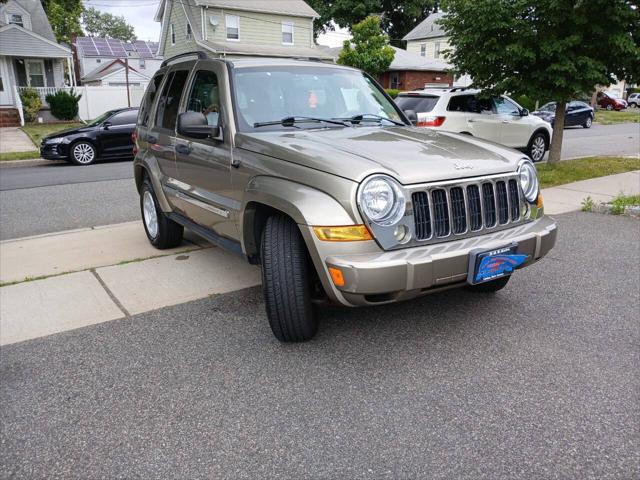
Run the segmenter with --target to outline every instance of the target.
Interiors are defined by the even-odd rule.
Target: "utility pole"
[[[129,66],[128,57],[125,57],[125,72],[126,84],[127,94],[128,106],[130,109],[131,105],[130,93],[129,84]]]

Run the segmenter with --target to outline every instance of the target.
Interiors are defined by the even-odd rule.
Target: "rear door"
[[[180,192],[175,204],[190,219],[223,237],[237,239],[237,231],[235,223],[240,206],[233,198],[231,178],[231,138],[228,130],[230,106],[225,104],[226,92],[226,85],[223,80],[226,73],[226,67],[222,62],[209,60],[196,64],[193,74],[185,88],[185,100],[181,108],[181,112],[191,111],[203,114],[209,125],[221,127],[221,137],[201,139],[187,137],[177,133],[175,149],[179,184],[171,185]]]
[[[522,116],[520,107],[508,97],[503,96],[493,98],[494,108],[499,121],[500,138],[499,143],[509,147],[518,148],[527,146],[531,133],[531,124],[528,116]]]
[[[457,131],[466,131],[477,137],[499,143],[500,141],[500,133],[499,120],[489,99],[479,97],[473,94],[467,95],[457,95],[451,98],[448,108],[451,110],[451,116],[460,115],[465,124],[463,129]]]
[[[104,122],[99,138],[102,149],[102,155],[106,156],[123,157],[131,156],[133,153],[133,145],[131,135],[135,127],[138,113],[138,109],[133,109],[117,113]]]

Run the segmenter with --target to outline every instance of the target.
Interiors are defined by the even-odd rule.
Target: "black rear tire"
[[[470,291],[478,293],[493,293],[498,291],[504,288],[510,280],[511,276],[506,276],[492,281],[475,285],[468,285],[466,288]]]
[[[140,193],[140,205],[143,224],[146,234],[150,243],[155,247],[162,250],[178,247],[182,242],[184,231],[184,227],[168,218],[166,214],[159,208],[157,198],[154,192],[152,184],[149,178],[145,176],[142,185]],[[149,227],[145,218],[144,204],[145,192],[151,196],[156,214],[157,225],[154,232],[151,232]]]
[[[298,342],[310,340],[317,332],[317,321],[314,315],[310,297],[312,274],[311,267],[304,241],[297,225],[287,216],[278,214],[268,218],[263,231],[261,245],[262,277],[263,292],[268,320],[274,336],[281,342]]]
[[[549,142],[547,136],[541,132],[536,132],[531,138],[528,144],[527,149],[527,153],[533,162],[539,162],[543,160],[546,152],[549,147]]]

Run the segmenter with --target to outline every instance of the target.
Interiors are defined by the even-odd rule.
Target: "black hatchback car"
[[[581,101],[569,101],[566,105],[564,126],[581,126],[584,128],[591,128],[594,116],[594,109],[586,103]],[[549,102],[544,105],[532,113],[532,114],[537,116],[548,122],[553,126],[555,122],[556,110],[556,102]]]
[[[138,113],[138,108],[126,108],[108,111],[91,122],[80,127],[59,132],[46,137],[42,141],[40,148],[40,154],[42,158],[54,160],[66,160],[79,165],[90,165],[98,159],[125,158],[133,158],[133,147],[132,134],[135,129]]]

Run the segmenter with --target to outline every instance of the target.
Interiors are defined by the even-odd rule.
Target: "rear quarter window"
[[[161,83],[163,78],[164,78],[164,74],[157,74],[150,83],[148,87],[145,95],[140,107],[138,118],[138,124],[143,126],[147,126],[149,121],[152,105],[153,107],[153,102],[158,92]]]
[[[439,96],[429,95],[412,96],[404,95],[396,97],[396,104],[403,110],[412,110],[418,113],[431,112],[434,108],[440,98]]]

